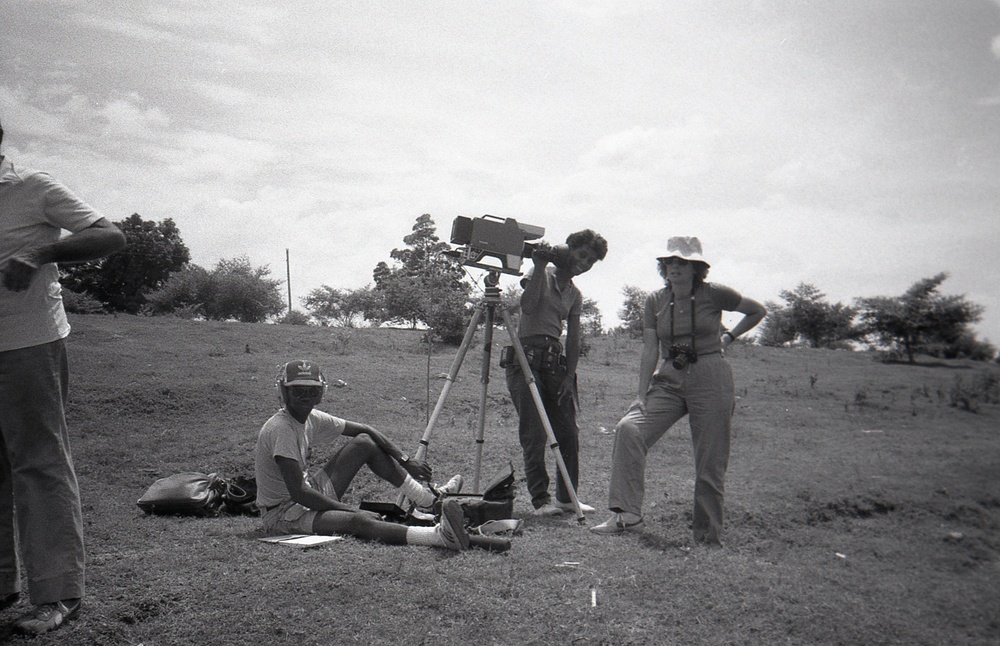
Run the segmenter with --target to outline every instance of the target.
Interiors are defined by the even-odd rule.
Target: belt
[[[558,338],[553,337],[546,335],[532,335],[519,338],[519,341],[525,349],[541,349],[550,351],[558,354],[562,353],[562,345]]]

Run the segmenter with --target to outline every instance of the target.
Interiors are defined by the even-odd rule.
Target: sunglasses
[[[660,262],[664,265],[669,266],[675,264],[682,266],[687,266],[690,262],[689,260],[683,258],[673,257],[660,258]]]
[[[324,390],[323,386],[290,386],[286,388],[288,396],[294,398],[314,398],[322,395]]]

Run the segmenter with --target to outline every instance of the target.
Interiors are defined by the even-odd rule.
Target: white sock
[[[436,527],[411,526],[407,527],[406,538],[407,545],[415,545],[439,547],[447,547],[447,543]]]
[[[419,507],[426,507],[430,506],[434,503],[435,497],[433,493],[426,487],[407,474],[404,481],[399,487],[401,493]]]

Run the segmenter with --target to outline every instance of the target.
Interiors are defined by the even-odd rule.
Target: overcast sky
[[[430,213],[446,241],[455,217],[492,214],[543,227],[550,242],[587,227],[601,231],[611,244],[607,259],[576,281],[586,296],[598,300],[606,325],[616,324],[625,284],[651,290],[661,285],[654,263],[671,235],[698,235],[713,266],[710,278],[764,302],[805,281],[835,302],[903,292],[920,279],[948,271],[942,292],[963,295],[987,308],[979,335],[1000,345],[1000,47],[1000,4],[995,0],[709,0],[385,1],[4,0],[0,12],[0,116],[6,133],[2,152],[15,161],[53,173],[114,221],[137,212],[146,220],[175,219],[195,263],[210,268],[220,259],[244,255],[285,279],[285,249],[289,249],[294,305],[313,287],[362,288],[423,213]]]

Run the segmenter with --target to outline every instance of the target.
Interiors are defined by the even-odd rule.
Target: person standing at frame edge
[[[644,305],[643,342],[637,396],[616,428],[608,502],[612,517],[590,530],[600,535],[643,531],[642,509],[647,452],[676,421],[689,414],[696,471],[692,529],[695,542],[721,547],[724,510],[724,485],[730,451],[731,424],[735,401],[732,370],[723,353],[736,338],[754,328],[767,315],[764,306],[726,286],[705,282],[710,265],[703,256],[701,242],[695,237],[673,237],[668,240],[666,254],[658,258],[659,271],[667,285],[649,295]],[[745,315],[731,330],[722,330],[722,311],[734,311]],[[657,367],[661,355],[665,360]]]
[[[581,348],[581,317],[583,298],[572,279],[590,270],[597,261],[605,258],[608,246],[604,238],[590,229],[569,234],[565,246],[536,248],[532,254],[533,267],[521,282],[524,290],[520,300],[519,340],[526,354],[548,418],[574,490],[579,486],[579,430],[576,422],[577,392],[576,372]],[[556,500],[553,505],[549,491],[549,479],[545,459],[548,438],[524,375],[516,360],[508,352],[503,362],[508,389],[519,417],[519,437],[522,448],[527,485],[535,515],[552,516],[575,510],[560,474],[556,473]],[[560,341],[565,323],[566,329],[565,355]],[[582,512],[594,511],[592,506],[581,504]]]
[[[78,612],[85,589],[85,559],[81,502],[65,417],[69,375],[65,338],[71,332],[61,298],[57,263],[84,262],[101,258],[122,249],[127,241],[121,230],[48,174],[16,166],[0,153],[0,581],[0,610],[12,607],[20,601],[20,571],[23,563],[33,610],[13,623],[16,631],[36,636],[53,630]]]

